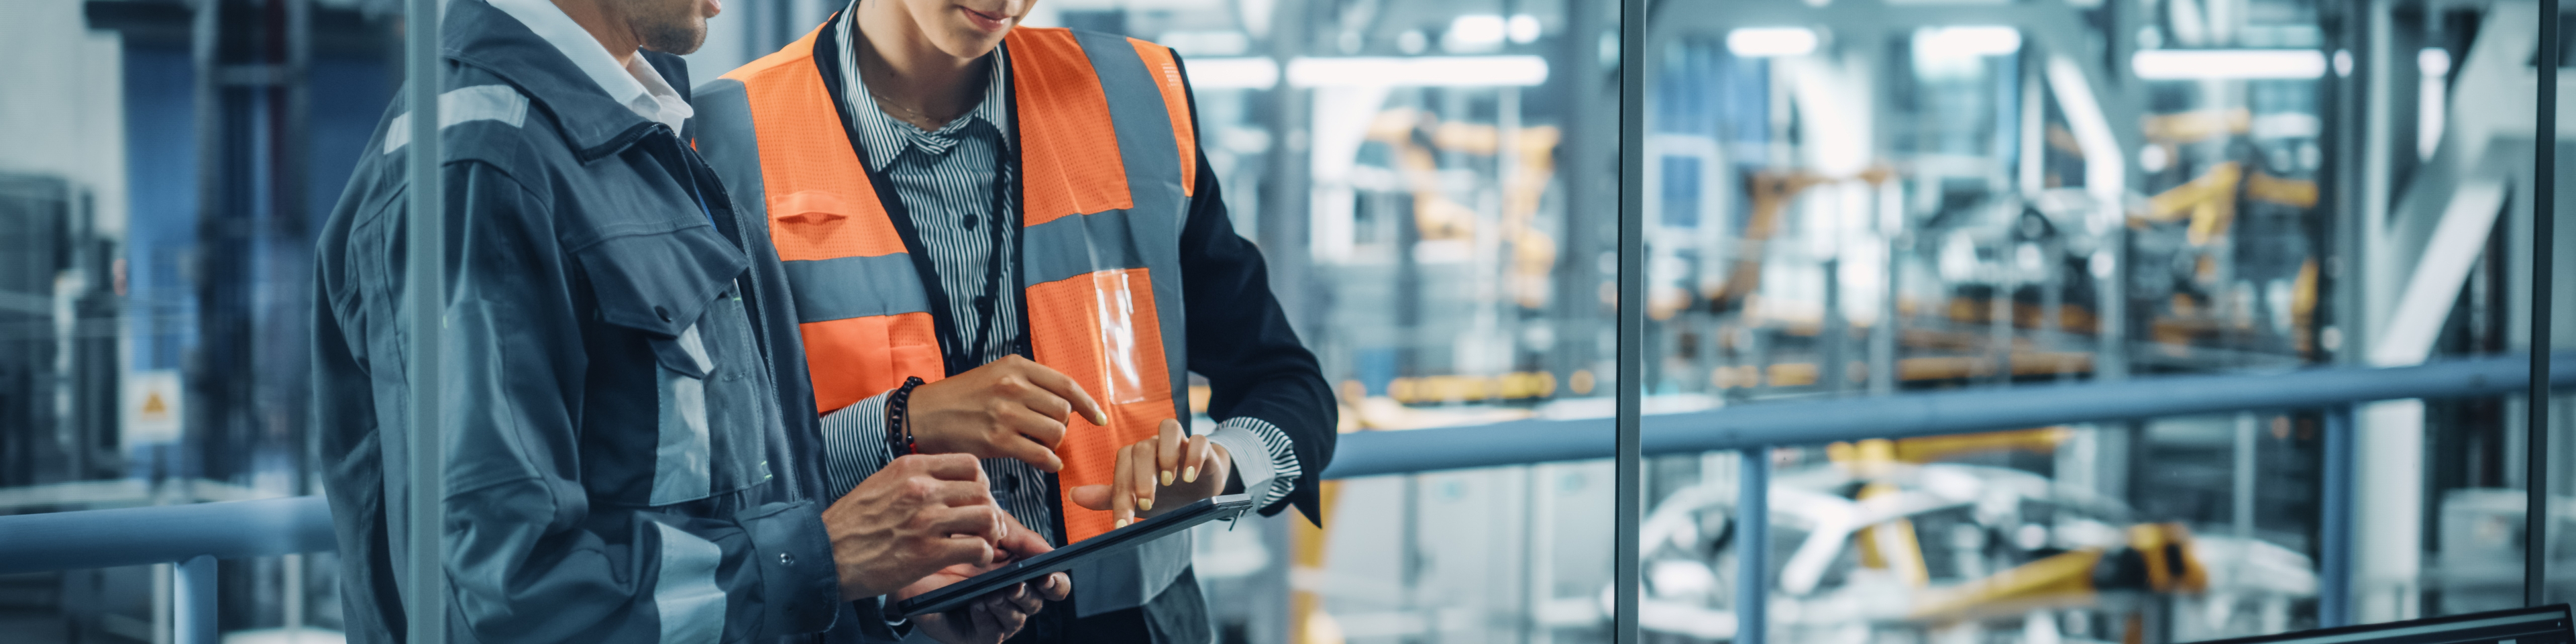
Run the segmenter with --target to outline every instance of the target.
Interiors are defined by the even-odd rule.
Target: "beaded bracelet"
[[[915,388],[926,383],[921,377],[912,376],[889,396],[886,406],[887,441],[895,456],[899,457],[916,453],[915,437],[909,427],[908,398]]]

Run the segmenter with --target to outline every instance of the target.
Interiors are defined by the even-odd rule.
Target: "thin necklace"
[[[937,118],[925,112],[904,106],[884,95],[870,88],[868,92],[881,108],[885,108],[899,113],[897,118],[919,125],[926,122],[930,125],[922,129],[929,130],[935,130],[954,119],[945,119]]]

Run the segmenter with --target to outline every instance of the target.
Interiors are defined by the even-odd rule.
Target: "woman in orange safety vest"
[[[758,216],[787,270],[834,484],[857,480],[903,453],[970,453],[984,458],[994,495],[1021,523],[1061,544],[1105,533],[1142,516],[1232,490],[1256,495],[1268,515],[1293,505],[1314,517],[1315,483],[1334,447],[1335,405],[1312,354],[1301,345],[1271,292],[1260,252],[1233,230],[1211,171],[1199,152],[1193,102],[1182,60],[1161,45],[1103,33],[1015,27],[1031,0],[859,0],[795,43],[698,88],[690,136],[743,209]],[[992,614],[935,616],[920,625],[942,641],[1153,642],[1210,642],[1214,634],[1189,564],[1186,536],[1144,546],[1128,559],[1074,571],[1072,610],[1039,611],[1036,600],[986,602]],[[1209,433],[1187,432],[1190,372],[1206,378]],[[974,571],[958,570],[896,594],[923,593]]]

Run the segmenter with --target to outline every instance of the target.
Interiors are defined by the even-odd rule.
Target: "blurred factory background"
[[[1647,64],[1646,191],[1648,414],[1954,388],[2006,388],[2166,374],[2269,373],[2330,364],[2389,365],[2526,350],[2534,78],[2567,66],[2570,52],[2540,52],[2530,0],[1655,0],[1646,61],[1618,60],[1616,3],[1600,0],[1041,0],[1027,23],[1123,33],[1176,47],[1196,84],[1202,137],[1241,230],[1265,251],[1279,295],[1343,395],[1345,432],[1394,431],[1611,415],[1618,139],[1616,66]],[[400,84],[400,6],[389,0],[6,0],[0,8],[0,273],[0,515],[318,494],[306,397],[312,235]],[[2527,453],[2522,397],[2371,403],[2358,411],[2351,512],[2328,516],[2322,413],[2257,412],[1782,448],[1770,452],[1769,640],[1836,643],[2177,642],[2314,627],[2330,611],[2364,623],[2520,605]],[[1608,642],[1613,469],[1603,460],[1344,480],[1327,487],[1324,529],[1285,518],[1203,530],[1197,558],[1227,643]],[[1735,640],[1736,453],[1650,459],[1642,621],[1651,642]],[[168,642],[167,566],[0,576],[0,639],[16,642]],[[335,641],[339,621],[330,554],[222,562],[219,622],[228,642]],[[839,7],[831,0],[733,0],[690,67],[704,80],[787,43]],[[2551,417],[2551,602],[2576,597],[2576,427],[2563,396]],[[2351,539],[2349,588],[2321,588],[2320,540]],[[2576,344],[2576,278],[2557,282],[2559,346]],[[2559,261],[2576,256],[2576,226],[2558,227]]]

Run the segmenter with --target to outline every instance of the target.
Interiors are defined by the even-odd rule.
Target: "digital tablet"
[[[913,616],[945,612],[965,607],[971,600],[1051,573],[1069,570],[1100,556],[1127,550],[1151,540],[1170,535],[1204,522],[1236,516],[1253,505],[1250,494],[1232,494],[1204,499],[1106,533],[1019,561],[948,586],[902,601],[896,607],[898,614]]]

